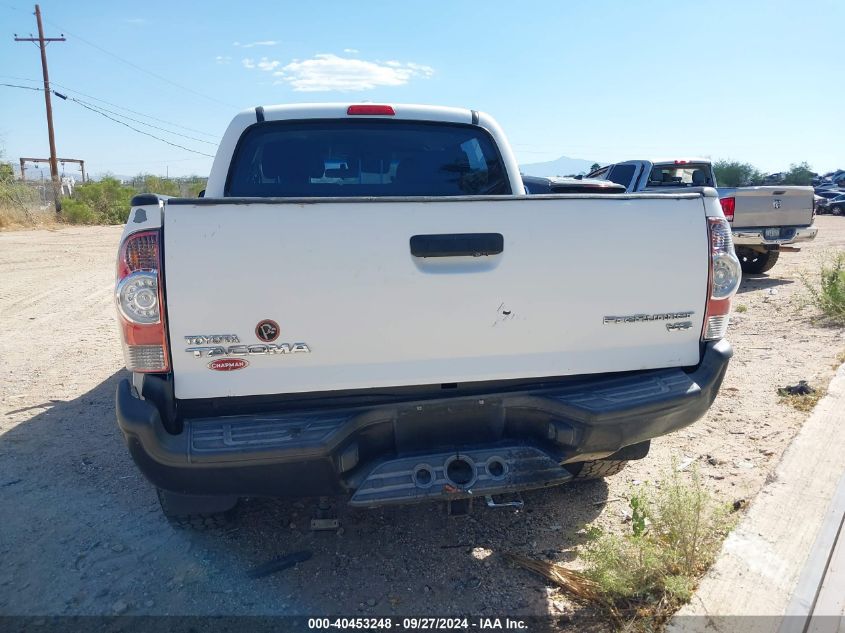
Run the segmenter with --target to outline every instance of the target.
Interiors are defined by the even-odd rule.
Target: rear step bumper
[[[563,483],[572,477],[563,464],[604,457],[691,424],[706,412],[718,392],[733,350],[725,340],[706,344],[701,364],[693,370],[670,369],[595,376],[541,389],[499,392],[344,409],[329,409],[188,419],[179,435],[168,433],[154,402],[136,397],[127,379],[118,384],[116,400],[117,421],[139,470],[157,487],[185,494],[297,497],[353,493],[352,505],[369,506],[515,491]]]
[[[391,504],[412,503],[421,501],[498,494],[562,484],[572,479],[572,474],[552,456],[537,447],[519,445],[490,447],[478,450],[458,451],[396,459],[380,464],[370,471],[349,502],[351,506],[370,507]]]
[[[732,232],[733,241],[735,245],[757,245],[761,244],[772,245],[810,241],[816,238],[818,229],[815,225],[807,227],[779,227],[779,236],[772,238],[768,238],[765,234],[766,228],[778,228],[778,227],[744,228],[734,228]]]

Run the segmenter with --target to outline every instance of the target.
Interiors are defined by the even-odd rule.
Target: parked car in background
[[[845,215],[845,192],[842,192],[837,196],[826,200],[824,204],[825,212],[838,216]]]
[[[815,200],[816,212],[819,214],[827,214],[831,212],[829,206],[830,200],[831,200],[845,194],[845,190],[838,188],[823,189],[819,188],[815,190],[814,198]]]
[[[745,272],[755,274],[766,272],[774,266],[782,250],[797,250],[792,244],[814,239],[818,230],[813,224],[815,214],[813,189],[808,186],[765,186],[730,188],[718,188],[711,161],[707,159],[694,159],[661,161],[633,160],[605,166],[587,175],[588,178],[605,178],[625,186],[628,192],[644,192],[693,191],[703,187],[716,187],[726,217],[731,224],[736,252]]]

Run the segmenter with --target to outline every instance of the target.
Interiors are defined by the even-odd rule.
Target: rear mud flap
[[[353,495],[349,505],[360,507],[373,507],[382,505],[411,503],[436,500],[448,500],[513,492],[562,484],[572,479],[572,475],[551,456],[539,449],[527,446],[510,446],[400,458],[380,464],[369,473]]]

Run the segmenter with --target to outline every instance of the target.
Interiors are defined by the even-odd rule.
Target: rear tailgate
[[[419,199],[272,200],[242,199],[168,200],[163,218],[166,296],[176,394],[181,399],[432,384],[611,372],[697,364],[708,273],[707,229],[702,196],[686,195],[486,197]],[[413,235],[502,234],[502,253],[484,256],[415,257],[410,250]],[[266,354],[255,328],[266,318],[277,322],[281,333],[272,345],[304,343],[309,351]],[[187,349],[198,346],[195,337],[233,335],[238,342],[208,339],[199,346],[220,346],[216,357]],[[690,321],[689,328],[667,328],[667,323]],[[237,371],[214,371],[209,365],[226,368],[243,367]],[[230,363],[211,363],[216,358],[240,359]],[[606,318],[648,315],[627,321]]]
[[[735,197],[735,212],[733,224],[733,228],[799,226],[808,226],[812,224],[813,216],[813,191],[811,187],[792,187],[761,186],[757,187],[745,187],[730,190],[730,195]],[[720,196],[724,198],[726,194],[720,189]]]

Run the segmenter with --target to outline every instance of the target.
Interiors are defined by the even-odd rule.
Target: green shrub
[[[809,293],[811,302],[832,322],[840,325],[845,324],[845,252],[838,252],[832,261],[822,262],[817,284],[806,277],[801,278]]]
[[[65,221],[72,224],[82,224],[89,225],[98,223],[98,217],[95,213],[86,203],[74,198],[64,198],[62,201],[62,216]]]
[[[155,193],[161,195],[195,197],[206,185],[206,179],[194,176],[186,178],[169,179],[146,174],[141,174],[132,180],[130,185],[125,185],[113,177],[106,177],[98,181],[91,181],[76,186],[71,197],[62,200],[64,221],[75,224],[121,224],[126,222],[130,211],[131,199],[136,193]]]
[[[633,621],[634,629],[644,630],[656,623],[660,623],[690,599],[699,579],[714,561],[730,525],[726,509],[716,506],[704,488],[697,470],[692,471],[690,482],[683,481],[674,468],[669,478],[658,490],[632,496],[630,502],[632,513],[632,531],[624,535],[597,533],[581,554],[587,565],[583,575],[598,587],[599,604],[613,619]]]
[[[63,216],[68,222],[86,224],[118,224],[125,223],[129,216],[131,199],[136,192],[133,188],[125,186],[115,178],[106,177],[99,181],[91,181],[75,186],[72,197],[63,200]]]

